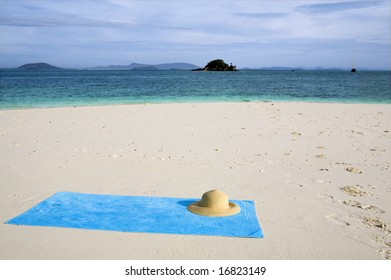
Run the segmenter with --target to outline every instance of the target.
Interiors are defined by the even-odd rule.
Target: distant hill
[[[98,66],[94,67],[86,68],[86,70],[131,70],[135,68],[146,67],[150,66],[151,65],[135,63],[132,63],[128,65],[116,65],[102,66]]]
[[[153,66],[144,66],[140,67],[136,67],[130,70],[135,71],[149,71],[160,70],[157,67]]]
[[[338,71],[346,70],[348,69],[340,68],[333,68],[315,67],[286,67],[275,66],[271,67],[267,67],[251,68],[247,67],[243,68],[240,68],[240,70],[266,70],[270,71],[274,70],[283,71],[302,70],[307,70],[311,71],[316,70]]]
[[[283,70],[283,71],[287,70],[291,70],[296,69],[294,70],[298,70],[301,68],[292,67],[294,68],[288,67],[284,67],[274,66],[272,67],[266,67],[252,68],[244,67],[246,68],[241,68],[241,70]]]
[[[17,69],[26,70],[57,70],[64,69],[45,63],[27,63],[29,64],[25,64],[17,68]]]
[[[153,65],[147,64],[132,63],[128,65],[119,65],[99,66],[90,68],[86,68],[86,70],[190,70],[200,67],[198,66],[193,64],[185,63],[170,63]]]
[[[199,66],[193,64],[185,63],[165,63],[167,64],[163,64],[153,65],[156,67],[160,70],[191,70],[197,68],[199,68]]]

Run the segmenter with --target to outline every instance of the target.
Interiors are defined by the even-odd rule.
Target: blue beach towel
[[[22,214],[6,222],[8,224],[39,226],[46,226],[114,231],[177,234],[210,235],[220,236],[239,237],[262,238],[263,234],[256,214],[254,200],[231,200],[241,207],[241,213],[226,217],[207,217],[194,214],[187,210],[187,206],[200,199],[156,197],[102,195],[67,192],[59,192]]]

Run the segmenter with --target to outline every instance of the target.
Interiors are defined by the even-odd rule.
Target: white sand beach
[[[0,111],[0,259],[278,259],[391,259],[391,105],[363,104],[290,103],[242,103],[152,104],[91,107],[78,107]],[[59,191],[66,191],[99,194],[195,198],[212,189],[221,189],[233,199],[250,199],[255,201],[260,222],[265,234],[263,239],[116,232],[47,227],[21,226],[10,225],[4,223]]]

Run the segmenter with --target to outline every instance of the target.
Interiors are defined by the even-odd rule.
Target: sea
[[[354,73],[340,70],[336,71],[320,70],[322,71],[302,70],[286,71],[282,70],[266,71],[267,70],[224,72],[168,70],[143,71],[126,70],[48,70],[44,71],[30,70],[0,69],[0,110],[55,107],[155,103],[218,102],[310,102],[391,104],[391,71],[358,71]]]

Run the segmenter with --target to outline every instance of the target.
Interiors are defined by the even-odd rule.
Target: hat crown
[[[212,190],[207,192],[202,195],[201,206],[216,209],[226,209],[230,208],[229,205],[229,200],[228,195],[223,192],[219,190]]]

